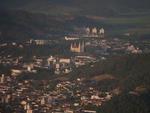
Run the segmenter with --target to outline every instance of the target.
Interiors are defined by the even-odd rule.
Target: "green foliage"
[[[117,86],[122,88],[123,90],[129,92],[127,91],[133,90],[138,86],[143,86],[147,89],[149,89],[150,83],[150,69],[149,71],[150,63],[150,54],[143,54],[139,55],[136,55],[120,56],[108,58],[107,60],[98,62],[94,64],[94,67],[90,67],[90,65],[81,67],[82,68],[77,69],[73,72],[71,73],[70,78],[72,78],[74,79],[78,77],[83,77],[89,80],[93,77],[96,76],[105,75],[103,74],[108,74],[112,75],[115,79],[115,80],[100,81],[99,87],[100,86],[102,86],[104,89],[110,87],[114,86],[115,87]],[[104,83],[105,85],[102,84]]]
[[[11,73],[10,68],[12,67],[8,66],[0,65],[0,75],[3,74],[5,74],[10,75]]]
[[[99,110],[98,113],[102,113],[100,112],[105,113],[149,113],[150,109],[149,108],[149,104],[147,104],[144,100],[143,102],[143,98],[142,98],[134,95],[124,94],[122,95],[113,97],[113,99],[112,100],[108,102],[103,105],[102,106]]]

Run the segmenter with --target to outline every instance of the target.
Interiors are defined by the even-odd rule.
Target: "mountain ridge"
[[[44,1],[38,0],[23,0],[21,1],[17,0],[13,1],[9,0],[1,0],[0,7],[6,9],[18,9],[25,10],[33,12],[40,12],[55,15],[63,15],[67,13],[74,15],[89,15],[110,16],[119,15],[123,13],[136,12],[145,12],[150,11],[150,6],[149,8],[150,1],[148,0],[136,1],[138,0],[125,0],[127,1],[121,0],[42,0]]]

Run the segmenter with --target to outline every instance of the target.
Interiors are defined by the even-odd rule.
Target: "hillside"
[[[0,13],[0,40],[3,41],[7,41],[12,40],[10,41],[21,40],[27,40],[31,38],[45,38],[43,39],[50,38],[53,34],[53,36],[58,35],[58,36],[67,34],[74,31],[75,28],[81,28],[89,26],[94,27],[92,26],[100,27],[104,27],[107,34],[105,35],[120,35],[124,34],[128,32],[132,35],[137,37],[142,37],[145,35],[150,35],[150,22],[148,21],[150,18],[149,16],[131,17],[113,17],[109,18],[105,17],[105,18],[98,16],[86,16],[60,15],[54,16],[41,13],[32,13],[27,11],[19,10],[1,10]]]
[[[150,72],[149,68],[150,66],[150,62],[149,57],[150,59],[150,54],[144,54],[142,55],[133,55],[116,57],[110,58],[104,61],[100,61],[100,62],[94,64],[94,66],[86,66],[78,69],[69,76],[72,76],[68,78],[73,79],[75,79],[79,77],[83,79],[83,82],[87,83],[86,85],[90,84],[96,86],[98,90],[99,89],[103,91],[112,91],[117,96],[114,96],[111,100],[106,102],[100,107],[92,106],[93,107],[89,106],[85,107],[91,110],[97,110],[98,113],[149,113],[150,109],[149,110],[150,102]]]
[[[32,13],[20,10],[1,10],[0,13],[0,33],[0,38],[3,42],[3,40],[7,41],[12,40],[12,41],[17,40],[26,40],[32,38],[45,38],[50,35],[55,34],[59,34],[57,35],[63,34],[68,31],[72,29],[70,28],[66,25],[64,21],[56,17],[54,17],[39,13]]]
[[[96,62],[92,68],[89,64],[89,66],[83,66],[83,67],[78,69],[75,71],[70,75],[70,79],[75,79],[79,77],[83,78],[86,81],[92,80],[96,80],[98,83],[98,87],[101,89],[108,90],[116,88],[118,88],[122,91],[125,92],[131,91],[144,88],[146,90],[150,90],[150,73],[149,69],[150,65],[150,59],[149,61],[150,55],[148,54],[144,54],[142,55],[137,55],[121,56],[110,58],[105,61],[101,61],[97,63]],[[141,90],[137,90],[139,91]]]
[[[125,13],[141,13],[148,13],[150,9],[149,6],[150,3],[149,0],[138,0],[140,1],[134,0],[94,0],[42,0],[44,1],[38,0],[21,0],[23,1],[17,0],[12,1],[10,0],[2,0],[0,6],[2,7],[0,8],[11,9],[21,9],[30,11],[35,12],[41,12],[54,15],[62,15],[66,14],[77,15],[93,15],[106,16],[110,16],[121,15]]]
[[[150,92],[146,92],[138,96],[129,94],[124,94],[117,96],[113,97],[113,99],[112,100],[107,102],[103,105],[102,106],[101,108],[97,110],[98,112],[99,113],[135,113],[133,112],[140,113],[149,113],[150,109],[149,108],[150,102],[149,98],[150,100]]]

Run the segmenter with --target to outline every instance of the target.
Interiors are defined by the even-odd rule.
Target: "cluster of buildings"
[[[32,39],[31,39],[25,43],[30,44],[34,44],[40,46],[45,45],[49,45],[53,43],[52,40],[37,39],[36,40]]]
[[[95,38],[104,38],[105,33],[105,29],[102,27],[97,27],[93,26],[95,27],[87,27],[75,28],[73,33],[67,34],[70,36],[65,36],[65,40],[78,40],[79,38],[80,37],[88,38],[86,37]]]
[[[100,39],[102,40],[97,39],[93,39],[89,38],[88,40],[87,37],[84,41],[84,39],[80,40],[75,40],[67,41],[64,43],[69,43],[70,47],[68,50],[73,53],[72,56],[66,57],[67,56],[62,57],[61,55],[50,56],[37,56],[39,57],[33,56],[33,57],[31,61],[27,63],[25,62],[24,61],[24,57],[22,56],[14,57],[10,54],[6,56],[0,56],[0,64],[7,66],[11,66],[11,73],[13,76],[17,76],[22,74],[23,73],[31,73],[36,74],[38,71],[38,69],[43,69],[50,70],[54,72],[54,74],[60,75],[61,74],[67,74],[73,71],[74,67],[78,68],[79,67],[90,63],[95,62],[99,60],[99,58],[103,57],[105,60],[107,57],[108,56],[114,55],[129,54],[141,54],[143,51],[133,44],[131,42],[116,38],[112,39]],[[34,42],[41,43],[38,45],[43,45],[43,41],[39,40],[34,40]],[[17,47],[18,44],[14,42],[10,45],[13,46]],[[6,47],[10,44],[2,44],[2,48]],[[33,41],[32,39],[31,44],[32,45]],[[47,43],[47,41],[45,42],[44,40],[44,43]],[[92,56],[94,55],[95,57]]]
[[[5,65],[9,65],[13,64],[14,65],[18,65],[20,60],[22,59],[21,55],[20,57],[15,57],[11,58],[13,57],[8,55],[7,57],[0,56],[0,64]]]
[[[71,58],[63,58],[62,56],[62,58],[50,56],[47,60],[48,64],[48,67],[51,67],[49,68],[54,69],[54,73],[57,74],[67,74],[71,72],[73,67],[73,62]]]
[[[112,98],[113,94],[110,92],[103,92],[95,88],[90,86],[90,84],[86,85],[79,77],[77,80],[69,81],[63,81],[57,82],[55,86],[51,90],[51,81],[49,80],[41,81],[29,80],[19,81],[14,77],[10,76],[4,77],[3,75],[1,76],[4,80],[0,84],[0,106],[3,106],[2,110],[0,107],[0,112],[7,112],[28,113],[82,113],[95,113],[97,112],[90,109],[85,109],[84,107],[90,104],[99,107],[105,102],[110,100]],[[35,83],[40,84],[40,86],[32,85]]]
[[[52,70],[54,75],[63,75],[72,72],[75,68],[79,68],[84,65],[97,62],[100,57],[94,57],[91,55],[105,56],[101,58],[105,59],[105,57],[113,55],[132,54],[139,54],[143,53],[143,49],[139,48],[138,45],[144,45],[143,42],[138,41],[137,45],[129,41],[117,38],[111,38],[109,39],[103,38],[105,34],[105,28],[90,27],[86,27],[81,35],[73,37],[65,37],[65,41],[60,39],[51,40],[47,39],[32,39],[26,42],[19,43],[15,42],[3,43],[0,44],[0,65],[5,67],[9,67],[11,73],[3,74],[0,75],[0,113],[96,113],[96,111],[89,109],[85,109],[86,106],[91,105],[98,107],[101,107],[102,104],[112,99],[113,95],[112,91],[106,92],[100,90],[95,86],[89,82],[87,83],[83,80],[79,78],[76,80],[22,80],[20,81],[16,78],[24,73],[36,75],[40,68],[40,71],[47,70]],[[40,47],[45,45],[53,47],[60,46],[60,43],[65,45],[68,44],[68,51],[66,50],[64,51],[76,53],[69,57],[62,57],[61,55],[45,56],[34,56],[31,60],[27,62],[23,56],[12,55],[14,50],[19,49],[20,51],[25,50],[30,48],[30,46],[35,45]],[[143,47],[146,51],[150,52],[149,42],[146,41],[147,46]],[[128,33],[124,36],[131,36]],[[56,46],[50,46],[54,44]],[[12,54],[8,53],[12,51]]]
[[[94,27],[93,28],[87,27],[86,29],[86,33],[88,37],[104,37],[105,32],[104,28],[99,28],[101,29]]]
[[[24,73],[30,74],[34,74],[38,73],[38,70],[42,69],[51,71],[52,72],[57,75],[63,74],[67,74],[73,71],[73,69],[79,67],[93,62],[93,63],[97,61],[96,57],[83,55],[75,55],[77,56],[67,57],[57,56],[41,57],[33,56],[33,57],[30,62],[26,63],[26,62],[22,60],[25,58],[21,57],[18,58],[18,57],[13,60],[13,58],[12,57],[8,58],[4,58],[2,57],[0,61],[1,61],[0,64],[5,65],[11,67],[10,70],[12,76],[18,76]]]
[[[98,61],[97,60],[95,57],[87,56],[76,56],[71,58],[55,57],[52,56],[47,59],[48,65],[48,66],[53,68],[54,69],[54,73],[57,74],[67,74],[71,72],[72,71],[74,70],[72,69],[88,64],[94,62]]]
[[[22,65],[18,66],[14,66],[11,70],[11,75],[14,76],[18,76],[22,74],[23,73],[27,73],[30,74],[28,73],[36,74],[37,73],[37,69],[35,69],[33,64],[32,63],[28,64],[24,63]]]
[[[80,40],[76,41],[71,41],[70,51],[73,53],[85,54],[87,53],[96,55],[107,56],[105,57],[112,55],[129,54],[139,54],[143,53],[142,49],[141,49],[137,46],[135,45],[131,42],[116,38],[114,39],[100,39],[102,40],[96,39],[81,41]]]
[[[116,55],[131,54],[141,54],[143,51],[139,48],[135,46],[135,45],[128,41],[123,40],[116,38],[114,39],[109,39],[105,40],[107,39],[97,40],[90,40],[86,42],[86,51],[91,50],[90,52],[94,54],[95,54],[107,57],[107,56]]]
[[[95,37],[104,37],[105,32],[104,28],[98,28],[94,27],[92,28],[88,27],[84,30],[86,31],[85,35],[76,37],[65,37],[66,42],[70,43],[70,51],[74,53],[87,53],[99,55],[105,56],[121,54],[141,54],[143,51],[136,45],[135,45],[131,42],[123,39],[115,38],[97,38],[92,38]]]
[[[133,45],[128,45],[126,51],[127,49],[127,52],[135,54],[142,53],[142,50],[137,47],[136,47]]]
[[[0,51],[0,65],[7,66],[10,68],[9,76],[4,74],[0,75],[0,113],[6,110],[10,110],[10,112],[23,113],[83,113],[97,113],[89,109],[85,109],[84,107],[90,104],[99,107],[105,102],[110,100],[114,95],[110,92],[103,92],[94,87],[89,83],[88,84],[79,78],[76,80],[62,80],[57,81],[54,87],[52,88],[51,80],[39,81],[33,80],[28,80],[18,81],[16,78],[24,73],[36,75],[39,71],[48,70],[47,72],[51,72],[49,70],[53,71],[53,75],[65,75],[71,72],[76,68],[80,68],[80,67],[88,64],[92,64],[100,60],[100,58],[105,59],[111,55],[134,54],[140,54],[144,51],[132,42],[121,39],[115,38],[106,39],[102,38],[94,38],[97,37],[104,37],[105,32],[104,28],[100,28],[92,27],[94,28],[87,27],[85,30],[86,32],[83,37],[76,37],[78,38],[70,37],[65,37],[65,41],[55,40],[45,40],[41,39],[37,40],[30,40],[22,44],[14,42],[10,43],[11,44],[6,43],[0,44],[0,49],[5,51],[5,48],[18,48],[23,49],[27,47],[28,48],[33,45],[36,45],[40,47],[44,45],[49,45],[47,46],[53,45],[57,46],[57,43],[60,47],[60,43],[66,45],[68,44],[68,49],[64,51],[72,52],[71,56],[56,55],[50,56],[32,56],[32,59],[26,63],[26,59],[22,56],[14,56],[10,54],[1,56],[6,52],[4,51]]]

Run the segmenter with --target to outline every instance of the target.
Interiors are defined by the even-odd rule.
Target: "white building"
[[[99,31],[99,33],[100,35],[105,33],[104,27],[103,29],[102,27]]]
[[[89,34],[91,33],[89,32],[91,32],[89,27],[86,28],[86,33]]]
[[[3,73],[0,79],[0,83],[4,83],[4,82],[5,77]]]
[[[93,28],[92,29],[92,34],[97,34],[97,28],[95,27]]]
[[[13,76],[17,76],[21,74],[23,71],[18,69],[12,69],[11,72],[12,77]]]
[[[65,63],[70,64],[71,60],[72,59],[66,58],[60,58],[59,62],[61,63]]]
[[[86,35],[89,37],[100,37],[98,36],[103,37],[104,36],[105,32],[104,28],[100,28],[100,29],[95,27],[91,28],[87,27],[85,31],[86,31]]]

